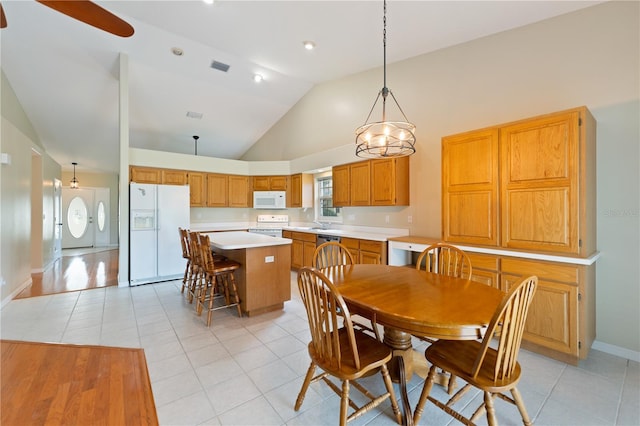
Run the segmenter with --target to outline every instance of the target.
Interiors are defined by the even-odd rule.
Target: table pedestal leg
[[[400,396],[403,407],[403,425],[408,426],[413,426],[413,416],[408,397],[406,386],[407,380],[410,379],[413,373],[413,352],[411,344],[411,335],[389,327],[385,327],[383,342],[392,349],[393,357],[389,364],[389,370],[392,380],[399,383]]]

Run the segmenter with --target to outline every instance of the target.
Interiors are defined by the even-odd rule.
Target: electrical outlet
[[[410,214],[407,218],[407,222],[410,223],[412,223],[412,217]]]
[[[388,223],[390,222],[390,218],[389,215],[385,215],[385,223],[389,224]]]
[[[265,256],[265,263],[273,263],[275,260],[274,256]]]

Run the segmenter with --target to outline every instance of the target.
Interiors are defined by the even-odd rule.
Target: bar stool
[[[227,259],[216,262],[210,247],[210,239],[208,235],[199,235],[199,241],[201,266],[200,277],[200,282],[198,294],[196,311],[200,316],[204,307],[207,309],[207,316],[206,325],[210,327],[213,310],[216,310],[235,306],[241,318],[242,312],[238,293],[235,281],[234,272],[242,266],[235,261]],[[214,301],[224,299],[224,304],[220,306],[215,306]]]

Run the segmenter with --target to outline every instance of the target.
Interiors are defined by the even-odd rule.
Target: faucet
[[[328,229],[330,224],[326,222],[314,221],[313,223],[320,225],[320,227],[324,230]]]

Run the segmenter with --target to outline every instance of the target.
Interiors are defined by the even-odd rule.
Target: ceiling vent
[[[187,117],[196,119],[200,119],[204,116],[203,115],[202,113],[196,112],[188,111],[186,115]]]
[[[214,60],[211,65],[211,68],[224,72],[226,72],[229,70],[230,66],[230,65],[216,61]]]

